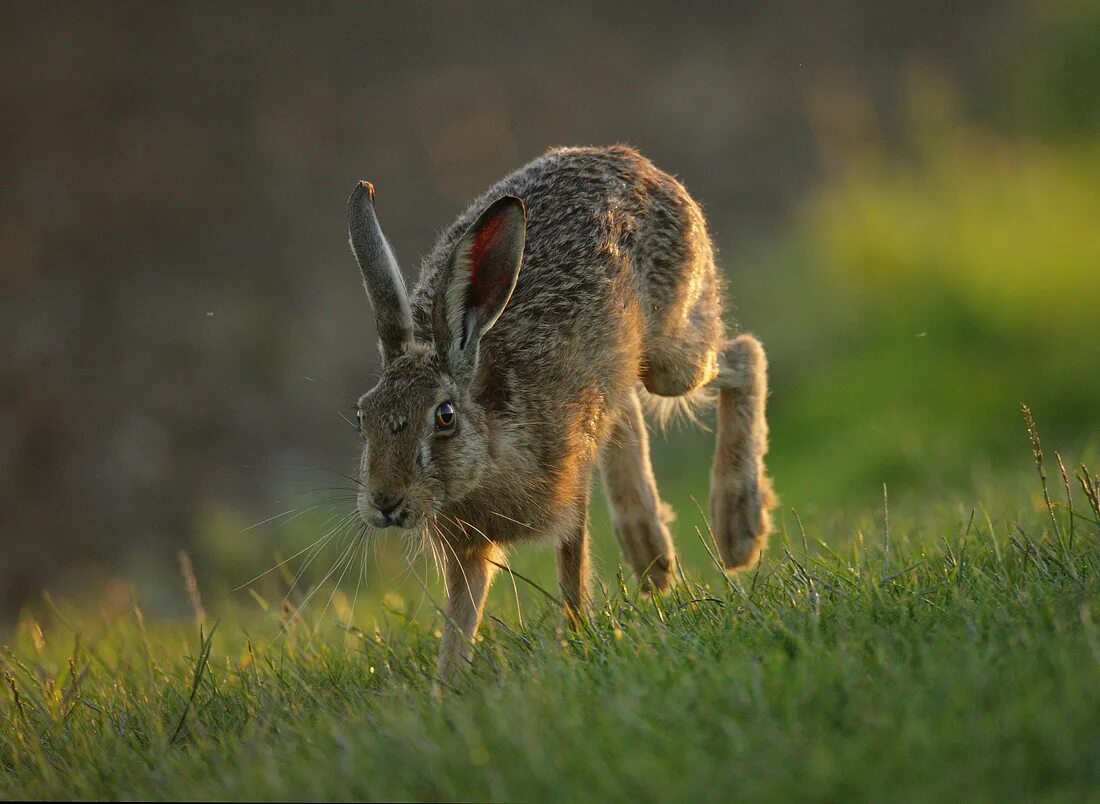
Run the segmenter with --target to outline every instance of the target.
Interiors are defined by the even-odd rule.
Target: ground
[[[111,619],[84,617],[52,598],[52,624],[45,632],[28,616],[0,654],[6,690],[0,710],[0,798],[547,800],[1017,799],[1095,799],[1100,793],[1100,520],[1093,481],[1068,478],[1072,504],[1056,470],[1049,489],[1036,478],[1029,492],[994,493],[973,507],[932,503],[907,512],[889,503],[848,524],[853,534],[842,550],[818,539],[814,524],[790,513],[759,568],[729,580],[713,566],[695,566],[666,597],[645,599],[621,576],[597,594],[598,607],[578,632],[563,629],[552,592],[516,578],[523,609],[487,621],[473,665],[438,694],[432,692],[439,617],[407,606],[378,610],[376,628],[350,630],[335,621],[316,633],[299,622],[285,630],[276,606],[261,620],[231,611],[216,626],[145,621],[138,603]]]

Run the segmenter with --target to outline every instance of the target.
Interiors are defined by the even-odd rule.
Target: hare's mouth
[[[404,503],[389,509],[381,510],[373,505],[360,503],[358,510],[360,517],[365,524],[377,529],[391,529],[412,530],[416,528],[423,517],[415,513]]]

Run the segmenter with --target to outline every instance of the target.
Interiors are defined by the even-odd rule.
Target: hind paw
[[[647,521],[632,524],[616,523],[615,528],[616,536],[635,574],[640,580],[642,592],[646,594],[666,591],[673,581],[675,569],[675,554],[667,527],[660,521]]]
[[[720,556],[727,573],[755,565],[766,546],[771,527],[770,511],[776,503],[768,479],[762,476],[759,481],[746,488],[732,490],[716,495],[712,508],[712,527]]]
[[[659,556],[650,563],[643,573],[639,573],[641,577],[641,589],[643,594],[647,595],[666,592],[670,587],[674,579],[675,560],[665,556]]]

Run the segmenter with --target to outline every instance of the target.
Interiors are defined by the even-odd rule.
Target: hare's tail
[[[701,412],[714,406],[718,398],[718,388],[704,385],[678,396],[661,396],[648,392],[643,386],[639,386],[639,396],[647,417],[659,431],[665,431],[671,426],[686,424],[702,427],[703,423],[699,417]]]
[[[727,572],[755,565],[766,545],[772,526],[770,513],[777,503],[770,479],[765,472],[764,457],[767,451],[768,429],[765,414],[767,391],[767,360],[761,343],[751,334],[743,334],[726,343],[720,362],[719,375],[710,385],[718,390],[716,447],[712,471],[710,499],[711,525],[720,555]]]

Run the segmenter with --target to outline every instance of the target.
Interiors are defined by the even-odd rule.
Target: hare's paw
[[[617,538],[635,574],[639,578],[643,593],[665,592],[671,585],[674,577],[676,560],[671,538],[665,524],[657,518],[628,522],[617,522],[614,529]]]
[[[738,484],[726,489],[714,490],[712,502],[712,528],[722,562],[728,572],[746,568],[755,565],[766,546],[771,527],[770,512],[775,503],[770,480],[761,473],[746,484]]]

